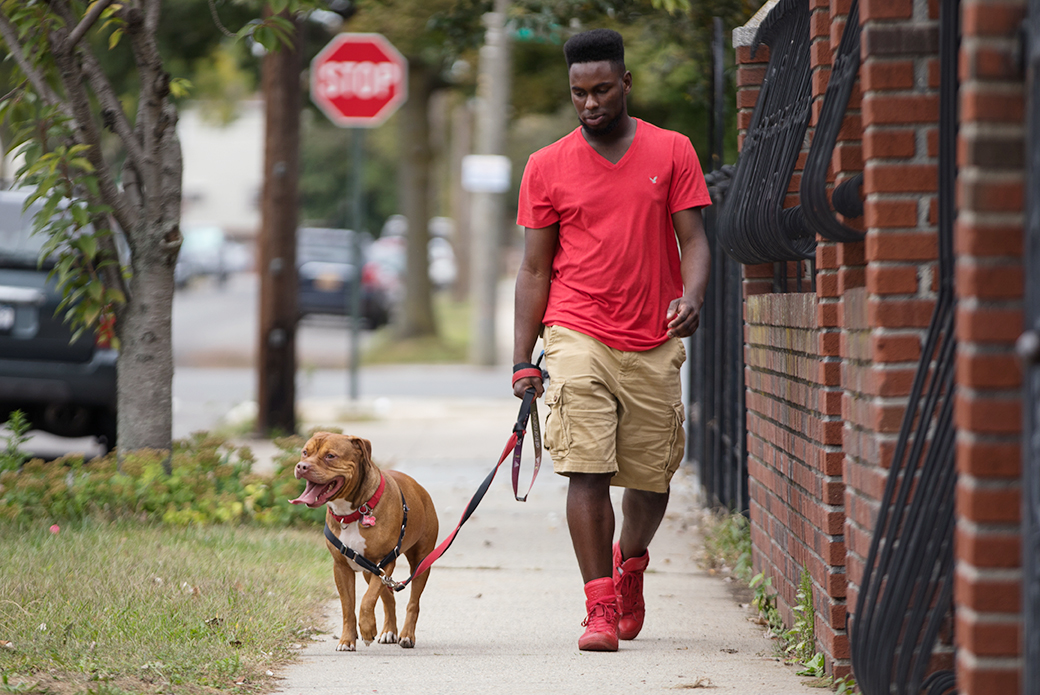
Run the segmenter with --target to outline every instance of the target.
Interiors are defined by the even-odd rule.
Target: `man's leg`
[[[577,561],[585,583],[600,578],[612,576],[612,553],[611,548],[615,526],[614,513],[610,497],[610,474],[570,474],[567,501],[567,521]]]
[[[614,528],[614,517],[610,496],[610,474],[570,474],[569,479],[567,506],[568,527],[585,587],[587,616],[583,624],[587,628],[578,641],[579,650],[616,651],[618,647],[618,633],[617,629],[618,611],[616,591],[612,574],[612,543]]]
[[[622,502],[623,520],[619,543],[623,559],[644,556],[665,514],[669,498],[669,493],[658,493],[633,489],[626,489]]]
[[[618,599],[618,637],[623,640],[633,640],[641,631],[645,615],[645,606],[643,598],[643,575],[649,563],[648,547],[664,517],[669,497],[668,493],[658,493],[628,488],[625,492],[622,503],[624,518],[619,542],[612,549],[613,578]]]

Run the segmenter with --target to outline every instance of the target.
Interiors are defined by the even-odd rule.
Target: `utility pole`
[[[472,189],[471,228],[472,241],[471,268],[471,294],[473,313],[470,361],[475,364],[488,366],[496,364],[495,315],[497,288],[500,266],[500,250],[504,227],[504,193],[504,189]],[[509,0],[495,0],[494,11],[484,15],[486,30],[485,44],[480,50],[480,70],[478,78],[478,123],[477,152],[481,155],[503,156],[505,150],[506,128],[508,121],[511,74],[510,41],[505,29]]]
[[[295,433],[295,374],[296,370],[295,337],[297,317],[296,229],[297,225],[301,91],[302,49],[301,22],[295,17],[283,13],[295,26],[293,45],[266,54],[262,66],[262,83],[265,100],[265,140],[264,179],[261,204],[262,221],[258,247],[258,272],[260,279],[260,310],[258,356],[258,404],[257,431],[262,435]]]

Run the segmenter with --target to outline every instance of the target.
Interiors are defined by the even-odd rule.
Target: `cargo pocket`
[[[668,471],[670,477],[677,469],[684,458],[686,441],[684,425],[685,421],[685,408],[684,403],[680,402],[672,405],[673,412],[672,415],[673,429],[669,444]]]
[[[544,443],[546,447],[553,456],[561,457],[567,454],[570,444],[570,436],[566,418],[565,389],[565,382],[560,378],[551,379],[545,394],[545,402],[549,409],[545,423]]]

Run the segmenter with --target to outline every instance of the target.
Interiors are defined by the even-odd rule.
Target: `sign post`
[[[354,273],[350,301],[351,328],[350,371],[350,398],[356,400],[358,396],[359,343],[362,263],[360,237],[364,220],[363,207],[364,129],[377,127],[386,121],[407,99],[407,61],[386,38],[379,34],[361,33],[344,33],[336,36],[313,59],[310,72],[311,101],[337,126],[352,128],[352,152],[353,174],[351,178],[353,219],[353,245]]]

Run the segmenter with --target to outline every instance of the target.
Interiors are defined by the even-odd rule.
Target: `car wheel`
[[[106,410],[98,414],[98,432],[97,439],[103,451],[103,455],[109,453],[114,450],[117,442],[117,416],[114,411]]]

